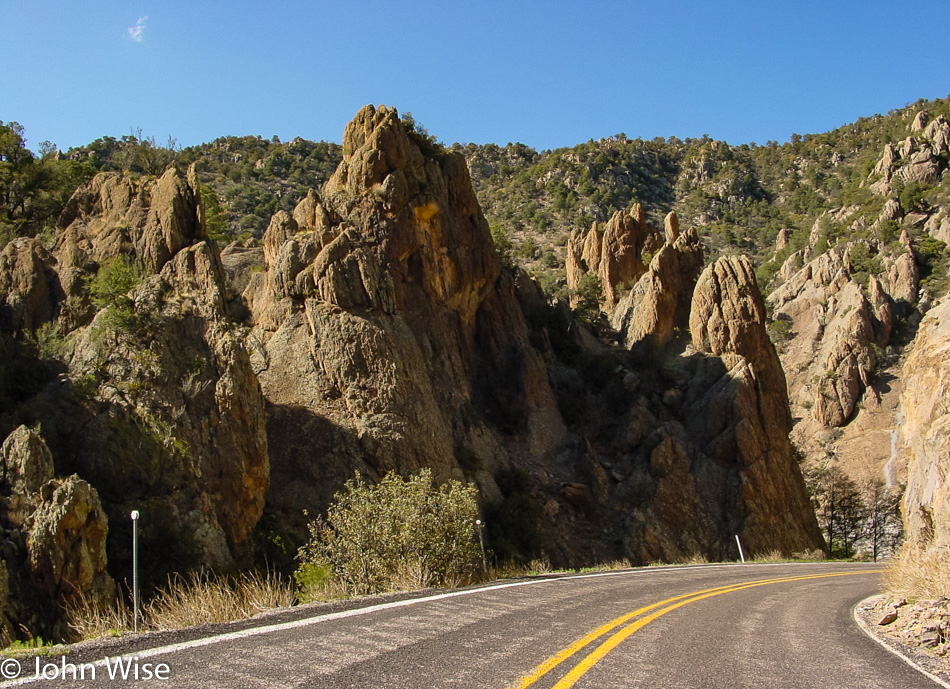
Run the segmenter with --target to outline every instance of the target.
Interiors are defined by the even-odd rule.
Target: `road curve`
[[[261,688],[285,687],[398,689],[449,687],[498,689],[721,688],[855,688],[928,689],[940,686],[873,642],[855,626],[850,610],[858,601],[878,591],[879,568],[866,565],[823,563],[786,565],[720,565],[646,569],[521,581],[393,602],[254,628],[135,653],[136,660],[123,661],[131,679],[137,667],[141,677],[134,686]],[[40,659],[40,680],[34,680],[38,662],[23,660],[20,681],[1,685],[108,687],[124,684],[113,659],[69,655],[62,659]]]

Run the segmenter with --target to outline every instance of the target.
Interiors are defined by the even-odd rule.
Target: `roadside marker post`
[[[138,630],[139,606],[139,592],[138,569],[138,548],[137,523],[140,516],[138,510],[133,510],[130,515],[133,527],[133,630],[136,634]]]
[[[478,518],[475,523],[478,530],[478,532],[481,550],[483,565],[483,572],[487,575],[487,561],[484,543],[483,534],[483,529],[484,523]]]
[[[745,563],[745,559],[741,543],[738,534],[736,534],[735,537],[737,545],[739,550],[740,558],[742,563]]]

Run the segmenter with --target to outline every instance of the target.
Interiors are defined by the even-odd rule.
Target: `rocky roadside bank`
[[[919,599],[910,604],[906,599],[883,594],[862,601],[855,609],[855,618],[868,634],[944,682],[950,684],[950,599],[925,600]]]

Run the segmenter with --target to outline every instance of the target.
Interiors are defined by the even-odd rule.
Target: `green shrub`
[[[576,318],[589,325],[595,326],[602,320],[603,316],[600,306],[601,302],[604,298],[604,291],[599,277],[594,272],[587,272],[582,276],[574,294],[577,299],[573,311]]]
[[[116,332],[132,333],[136,326],[136,317],[133,301],[128,295],[144,278],[141,268],[124,256],[120,256],[103,263],[95,275],[87,278],[87,285],[90,301],[98,308],[105,312],[97,322],[96,339],[101,341],[105,333]]]
[[[772,320],[768,325],[768,330],[770,337],[774,344],[778,344],[791,338],[792,334],[792,324],[789,320],[781,319]]]
[[[378,485],[369,485],[358,475],[346,483],[343,491],[337,494],[325,518],[310,523],[310,540],[298,553],[299,568],[296,577],[301,584],[309,584],[324,566],[329,566],[340,585],[347,593],[358,595],[393,590],[458,585],[472,579],[478,570],[480,552],[474,524],[478,517],[477,490],[474,485],[451,481],[439,487],[434,486],[431,471],[425,468],[419,474],[403,478],[390,471]]]
[[[142,281],[143,275],[141,269],[126,257],[121,255],[100,265],[98,272],[87,281],[90,299],[94,305],[100,308],[111,306],[119,308],[127,308],[131,305],[127,294]]]

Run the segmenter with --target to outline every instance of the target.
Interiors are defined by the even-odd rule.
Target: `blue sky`
[[[358,2],[205,2],[201,0],[0,0],[3,34],[0,44],[0,120],[21,122],[32,150],[47,139],[66,149],[105,135],[120,137],[138,128],[162,142],[170,135],[187,146],[228,134],[340,141],[345,124],[364,103],[383,103],[411,113],[443,142],[522,142],[539,149],[566,146],[622,132],[633,138],[712,136],[733,143],[787,141],[792,133],[817,133],[924,98],[941,98],[950,94],[950,64],[945,47],[950,11],[949,0],[919,0],[910,8],[879,0],[781,3],[764,1],[680,2],[627,1],[543,2],[445,0],[420,2],[362,0]]]

